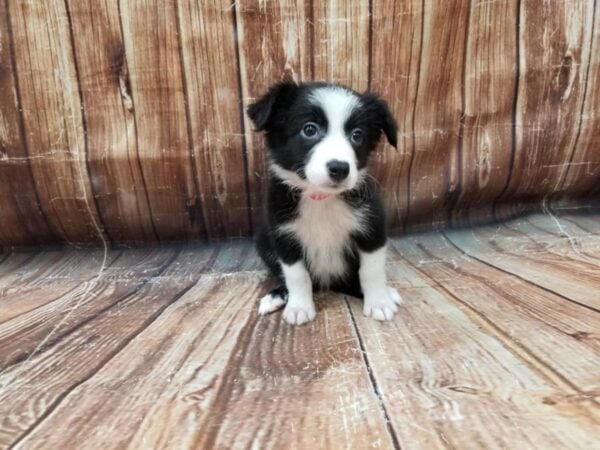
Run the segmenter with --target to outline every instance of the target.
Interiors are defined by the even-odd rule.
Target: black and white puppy
[[[367,174],[367,161],[383,132],[391,145],[396,146],[397,125],[385,102],[373,93],[360,94],[346,87],[323,83],[302,83],[283,82],[274,86],[261,98],[248,108],[248,114],[258,131],[265,131],[269,152],[270,173],[268,186],[266,228],[258,235],[257,246],[260,255],[271,271],[283,283],[260,301],[259,314],[267,314],[285,305],[282,317],[291,324],[301,324],[316,318],[313,291],[328,289],[364,299],[364,314],[378,320],[392,320],[401,299],[396,290],[387,286],[385,273],[386,241],[384,210],[374,182]]]

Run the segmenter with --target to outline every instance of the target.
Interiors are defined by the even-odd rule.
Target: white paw
[[[364,315],[380,321],[392,320],[398,309],[397,306],[402,300],[396,289],[389,287],[383,292],[369,295],[365,295],[363,311]]]
[[[390,296],[394,302],[395,304],[399,305],[403,303],[403,299],[402,298],[398,292],[397,289],[387,285],[387,289]]]
[[[273,296],[270,294],[265,295],[260,301],[258,313],[260,315],[265,315],[273,312],[283,307],[286,302],[282,297],[277,295]]]
[[[298,306],[293,306],[289,304],[285,308],[283,312],[283,317],[285,321],[293,325],[300,325],[307,322],[312,321],[316,316],[316,311],[314,305]]]

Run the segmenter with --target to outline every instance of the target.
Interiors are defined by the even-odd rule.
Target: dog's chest
[[[302,245],[309,271],[314,278],[320,281],[322,285],[327,285],[334,279],[344,275],[346,268],[346,251],[351,244],[351,234],[361,230],[364,222],[362,211],[352,208],[345,202],[337,198],[331,198],[323,200],[314,200],[303,197],[299,204],[299,214],[297,218],[284,226],[285,231],[292,232]]]

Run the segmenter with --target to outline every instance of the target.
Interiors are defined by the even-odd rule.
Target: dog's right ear
[[[282,105],[289,104],[294,100],[298,90],[298,85],[291,81],[284,81],[273,86],[259,99],[248,107],[247,111],[248,115],[254,124],[257,131],[266,130],[273,121]]]

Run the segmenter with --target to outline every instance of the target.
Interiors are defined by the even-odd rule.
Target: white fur
[[[268,294],[260,300],[259,311],[258,310],[259,315],[265,315],[275,311],[281,308],[285,304],[285,300],[280,296],[275,296]]]
[[[282,268],[288,293],[288,301],[283,313],[283,317],[289,324],[299,325],[314,319],[316,315],[315,305],[313,301],[312,286],[310,276],[303,262],[299,261],[291,265],[282,264]]]
[[[354,94],[340,87],[326,87],[315,90],[310,99],[322,108],[327,118],[328,123],[327,134],[313,149],[305,169],[306,177],[310,183],[321,188],[327,188],[331,184],[327,164],[330,160],[336,160],[347,162],[350,168],[349,174],[343,183],[345,189],[353,189],[358,179],[357,163],[355,153],[347,138],[344,126],[354,109],[360,106],[360,99]]]
[[[281,227],[280,231],[293,233],[294,237],[299,240],[303,247],[309,271],[324,287],[328,286],[332,280],[344,274],[347,268],[344,256],[344,252],[350,243],[350,234],[356,231],[361,231],[364,226],[363,214],[361,210],[357,210],[352,208],[342,200],[335,196],[322,200],[311,200],[305,192],[299,202],[299,216],[293,221]]]
[[[364,303],[363,312],[366,316],[371,317],[377,320],[391,320],[397,311],[397,305],[401,303],[401,297],[395,289],[387,285],[385,269],[386,251],[385,246],[375,251],[370,253],[360,251],[360,260],[359,277],[364,297]]]

